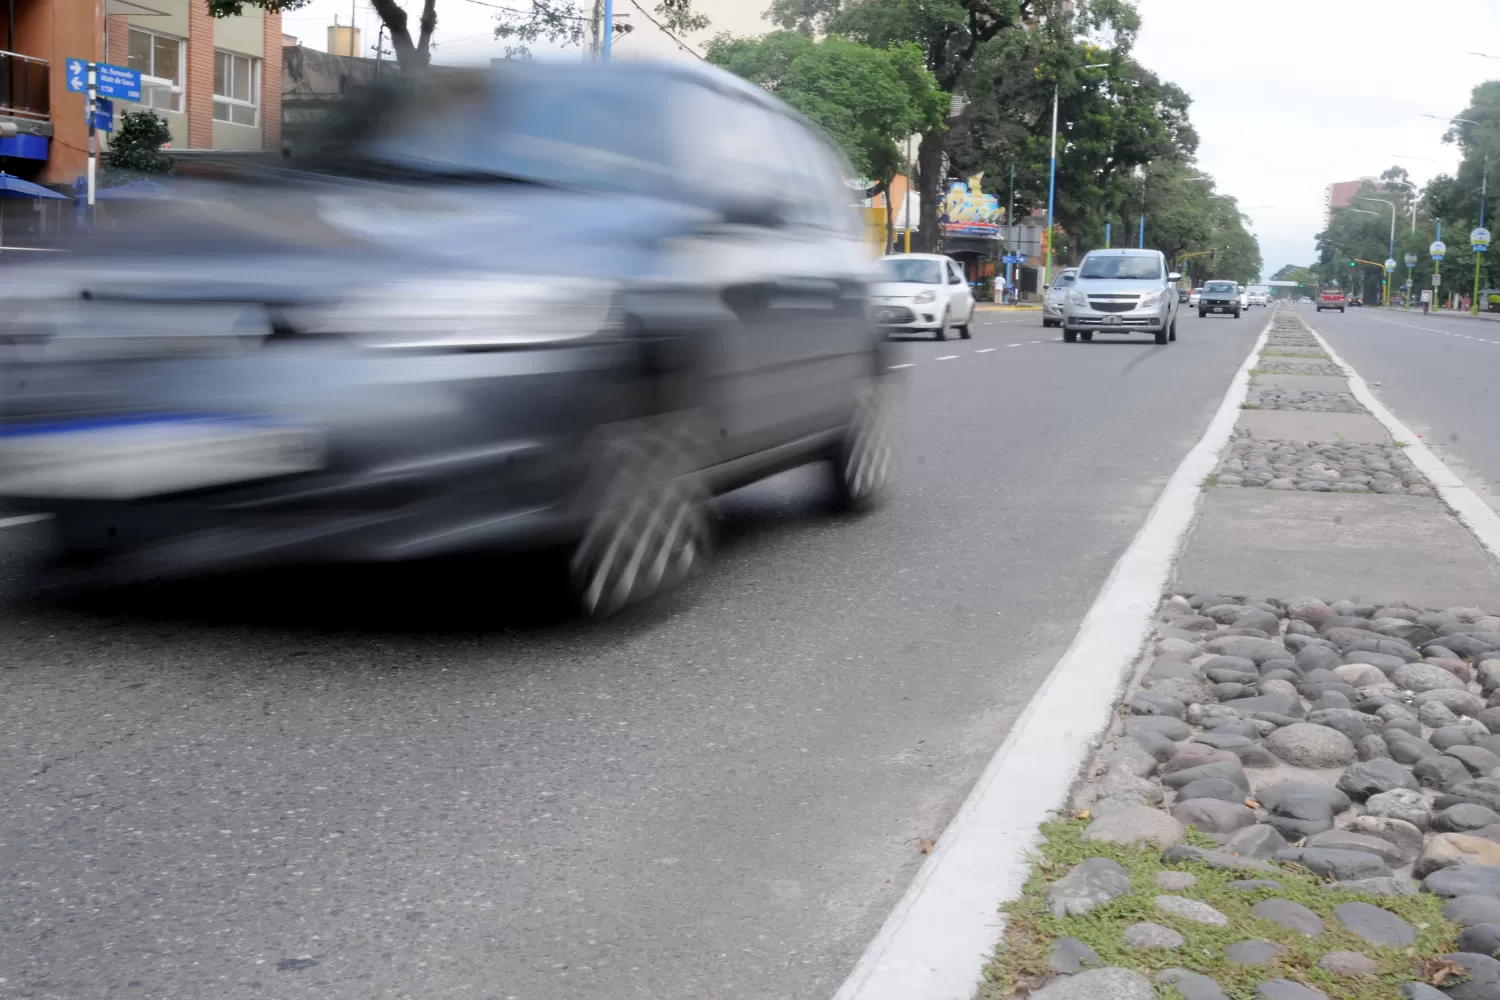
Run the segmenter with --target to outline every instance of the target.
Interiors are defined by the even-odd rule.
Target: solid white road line
[[[1150,623],[1196,512],[1203,482],[1229,441],[1269,327],[1269,322],[1234,378],[1207,430],[1174,472],[1130,546],[1114,566],[1070,646],[1019,717],[913,881],[836,995],[834,1000],[970,1000],[1004,927],[998,906],[1020,892],[1028,873],[1027,855],[1039,842],[1038,826],[1065,805],[1069,792],[1101,733],[1108,727],[1116,700],[1149,633]]]
[[[0,529],[14,527],[37,522],[45,520],[51,517],[51,514],[41,513],[36,514],[22,515],[0,519]]]
[[[1372,392],[1361,376],[1341,358],[1321,334],[1312,330],[1331,360],[1345,369],[1352,394],[1381,422],[1396,441],[1405,443],[1405,454],[1429,480],[1441,498],[1493,556],[1500,559],[1500,515],[1438,458],[1421,439],[1402,423]]]

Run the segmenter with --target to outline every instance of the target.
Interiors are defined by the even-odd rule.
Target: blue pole
[[[1049,164],[1049,187],[1047,225],[1047,242],[1046,269],[1044,273],[1044,287],[1050,286],[1054,213],[1056,150],[1058,113],[1058,90],[1055,85],[1052,124],[1051,150]]]
[[[1140,215],[1139,228],[1139,248],[1144,249],[1144,214]]]
[[[604,0],[603,21],[602,61],[608,62],[611,58],[613,29],[613,0]]]
[[[1106,222],[1105,243],[1105,249],[1109,248],[1111,244],[1111,223]]]

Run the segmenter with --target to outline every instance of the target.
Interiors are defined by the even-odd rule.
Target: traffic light
[[[1355,268],[1356,266],[1356,262],[1354,261],[1350,261],[1349,263],[1349,267],[1351,268]]]

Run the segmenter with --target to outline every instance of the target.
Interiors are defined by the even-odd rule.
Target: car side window
[[[794,171],[789,168],[787,153],[775,121],[776,116],[746,100],[691,84],[681,95],[684,114],[677,116],[676,155],[685,182],[708,200],[719,203],[736,199],[784,199],[793,188]]]
[[[950,283],[961,284],[965,284],[965,279],[959,265],[955,262],[949,262],[949,269]]]

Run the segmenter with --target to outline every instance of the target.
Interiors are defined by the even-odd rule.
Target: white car
[[[1268,306],[1269,302],[1269,295],[1268,290],[1262,287],[1252,287],[1247,290],[1247,300],[1249,305],[1256,305],[1264,307]]]
[[[874,318],[879,327],[888,334],[932,333],[937,340],[945,340],[951,330],[964,339],[969,339],[976,304],[961,265],[947,256],[931,254],[890,254],[877,261],[874,277],[869,291]]]
[[[1242,310],[1248,310],[1250,303],[1249,296],[1246,289],[1242,284],[1237,287],[1239,303]]]
[[[1202,290],[1201,286],[1191,290],[1189,297],[1189,303],[1190,308],[1196,308],[1201,300]]]
[[[1067,293],[1073,286],[1077,273],[1077,268],[1064,268],[1055,277],[1048,287],[1043,300],[1043,311],[1042,326],[1047,327],[1056,327],[1062,325]]]

